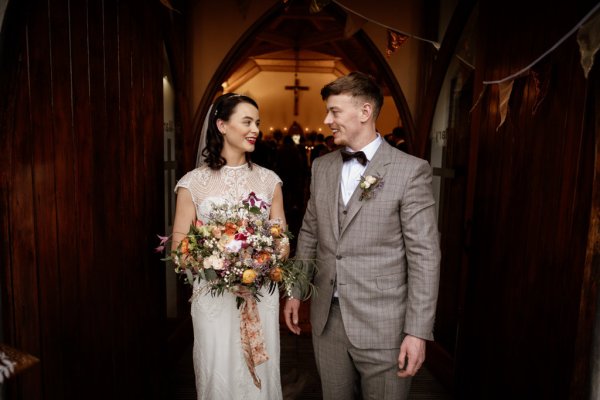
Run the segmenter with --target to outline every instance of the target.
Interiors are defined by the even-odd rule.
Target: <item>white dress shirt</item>
[[[343,163],[341,179],[341,192],[344,206],[347,204],[358,185],[361,177],[366,169],[367,165],[363,166],[357,159],[354,158]],[[364,152],[369,162],[373,157],[381,143],[382,139],[378,132],[377,137],[370,143],[360,150]],[[353,152],[350,148],[346,147],[346,151]]]

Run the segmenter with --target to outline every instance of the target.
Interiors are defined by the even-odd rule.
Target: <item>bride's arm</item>
[[[172,241],[172,249],[176,249],[179,243],[185,236],[188,232],[191,224],[193,224],[196,217],[196,212],[190,191],[187,189],[182,187],[177,190],[177,201],[173,228]]]
[[[287,228],[284,210],[283,199],[281,184],[276,184],[273,195],[269,218],[272,220],[279,219],[281,222],[282,227]]]

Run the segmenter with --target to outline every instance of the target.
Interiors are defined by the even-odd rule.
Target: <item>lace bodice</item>
[[[272,171],[253,163],[251,170],[247,164],[235,167],[224,166],[218,171],[213,170],[206,166],[199,167],[185,174],[178,182],[175,188],[176,193],[181,186],[189,190],[196,208],[197,218],[204,222],[208,221],[208,216],[213,204],[219,204],[226,202],[237,203],[247,197],[249,193],[254,192],[256,196],[270,204],[272,202],[275,186],[283,181]]]

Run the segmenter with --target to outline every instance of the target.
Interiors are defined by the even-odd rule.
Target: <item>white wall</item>
[[[355,12],[363,16],[369,21],[362,28],[385,57],[387,46],[387,27],[422,37],[422,1],[414,0],[403,1],[391,0],[375,1],[353,0],[340,0],[340,3]],[[418,81],[420,73],[419,68],[422,64],[420,53],[423,46],[432,46],[425,42],[414,39],[409,39],[387,59],[390,66],[405,96],[409,108],[413,117],[417,111],[417,103],[419,95]]]
[[[325,115],[325,107],[320,95],[321,88],[328,83],[336,78],[334,74],[299,73],[298,77],[300,85],[309,87],[308,91],[299,91],[299,115],[294,117],[294,96],[292,91],[284,89],[285,85],[294,85],[294,75],[286,72],[261,72],[237,89],[237,93],[246,94],[255,99],[259,105],[262,130],[266,133],[272,128],[279,129],[290,126],[292,122],[297,121],[304,128],[308,128],[309,131],[321,129],[324,133],[328,128],[322,123]]]
[[[191,112],[193,117],[203,94],[209,82],[226,55],[249,27],[270,8],[280,0],[258,0],[248,1],[248,7],[246,16],[242,16],[242,11],[235,0],[223,0],[215,1],[197,0],[191,7],[191,12],[189,46],[191,64],[189,72],[192,84],[191,92],[189,93]]]

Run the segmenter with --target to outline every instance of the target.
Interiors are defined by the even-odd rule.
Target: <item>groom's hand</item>
[[[299,323],[298,316],[298,312],[300,305],[300,300],[292,298],[288,298],[285,305],[284,310],[284,316],[286,324],[290,331],[299,336],[301,329],[298,324]]]
[[[404,378],[415,375],[422,365],[425,359],[426,340],[411,335],[407,335],[404,339],[401,345],[398,361],[400,370],[397,375],[402,378]]]

